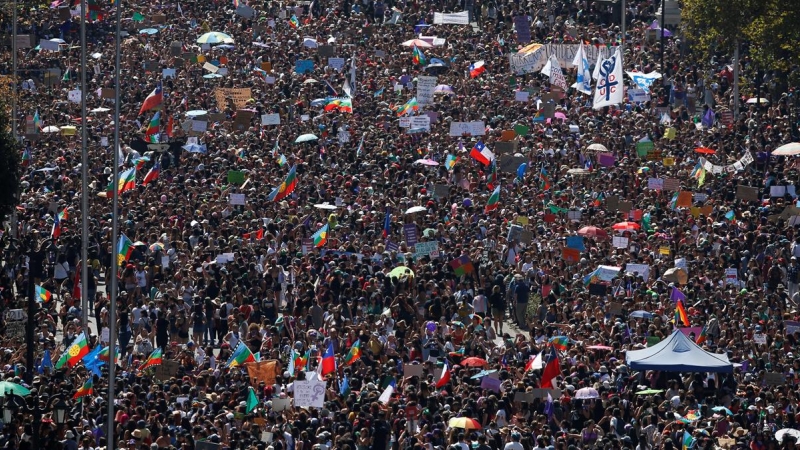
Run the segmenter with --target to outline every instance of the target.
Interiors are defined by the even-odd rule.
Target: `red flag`
[[[435,386],[437,389],[442,388],[449,383],[451,378],[451,374],[450,369],[446,361],[445,360],[442,373],[441,373],[440,377],[437,381]]]
[[[81,299],[81,275],[82,269],[79,264],[76,269],[73,287],[72,294],[73,299]]]
[[[554,347],[552,345],[548,361],[545,367],[542,376],[541,385],[541,389],[554,388],[552,380],[561,375],[561,370],[557,353]]]

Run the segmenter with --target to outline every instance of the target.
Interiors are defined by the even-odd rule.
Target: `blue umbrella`
[[[188,144],[182,147],[182,148],[186,150],[191,153],[206,153],[207,149],[205,145],[192,144]]]
[[[638,310],[633,312],[628,316],[635,318],[648,319],[652,319],[655,315],[651,313],[646,311],[640,310]]]
[[[496,370],[481,370],[481,371],[469,378],[474,379],[479,379],[489,375],[498,371]]]
[[[231,44],[224,44],[216,47],[214,48],[219,49],[224,49],[226,50],[235,48],[235,46]]]
[[[713,411],[718,412],[723,412],[723,411],[728,415],[733,416],[733,414],[731,410],[727,408],[722,406],[720,406],[712,408]]]
[[[152,35],[158,33],[159,30],[154,28],[147,28],[140,30],[139,34],[145,34]]]

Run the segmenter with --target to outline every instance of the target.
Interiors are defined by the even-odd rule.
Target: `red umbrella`
[[[604,230],[600,228],[593,226],[587,226],[582,228],[578,231],[578,235],[586,237],[607,238],[609,234]]]
[[[625,231],[636,230],[640,229],[640,225],[634,222],[630,222],[626,221],[625,222],[621,222],[613,225],[612,227],[614,230],[621,231]]]
[[[485,359],[477,357],[468,357],[461,361],[460,365],[467,367],[484,367],[488,365],[488,363]]]
[[[717,152],[714,150],[709,148],[703,147],[699,147],[695,149],[695,152],[702,154],[714,154]]]

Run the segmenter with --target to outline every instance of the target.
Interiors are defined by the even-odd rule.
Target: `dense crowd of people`
[[[800,138],[794,92],[776,77],[743,84],[735,103],[731,55],[697,56],[676,26],[661,40],[655,2],[628,0],[623,36],[618,7],[596,2],[418,2],[323,0],[308,2],[88,2],[87,67],[80,66],[80,16],[76,5],[58,1],[50,5],[20,4],[17,34],[31,36],[34,48],[19,47],[17,126],[23,143],[20,204],[4,230],[3,299],[3,405],[17,412],[1,427],[0,444],[6,449],[353,450],[462,450],[794,448],[800,427],[798,346],[800,279],[796,159],[770,153]],[[553,54],[580,46],[594,67],[619,49],[625,72],[662,75],[644,86],[629,75],[618,81],[628,93],[618,105],[593,110],[594,90],[558,89],[557,67],[542,75],[543,61],[520,72],[511,62],[521,54]],[[692,349],[727,358],[731,370],[636,370],[626,363],[631,353],[676,338],[675,331],[688,337]],[[89,216],[88,312],[81,305],[81,218]],[[88,127],[89,211],[81,211],[81,125]],[[17,333],[19,309],[35,315],[35,361],[27,361],[25,335]],[[108,364],[116,364],[113,432],[108,431]],[[115,76],[116,7],[123,9],[120,77]],[[555,57],[569,86],[583,76],[571,59]],[[81,70],[87,73],[87,124],[80,124]],[[116,317],[110,318],[111,265],[118,265]],[[119,211],[112,210],[114,160],[119,160]],[[742,79],[757,79],[746,50],[741,65]],[[22,248],[42,248],[53,259],[28,259]],[[30,282],[35,284],[38,311],[26,311]],[[120,123],[114,123],[114,84],[120,83]],[[60,400],[69,405],[65,424],[52,411]],[[109,320],[115,320],[118,342],[108,345]],[[10,52],[4,47],[1,68],[10,74]],[[116,213],[121,235],[111,235]]]

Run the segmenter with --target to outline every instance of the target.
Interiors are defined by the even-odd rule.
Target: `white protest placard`
[[[627,248],[629,243],[629,237],[615,236],[612,239],[612,244],[614,248]]]
[[[414,116],[410,117],[410,124],[409,128],[412,130],[419,130],[430,131],[430,117],[426,115],[419,116]]]
[[[294,386],[294,407],[309,407],[322,408],[325,400],[325,389],[326,383],[315,379],[312,379],[304,381],[295,381]]]
[[[630,272],[636,274],[643,277],[644,281],[648,281],[650,272],[650,266],[646,264],[626,264],[626,272]]]
[[[233,205],[245,205],[246,203],[246,194],[237,193],[234,193],[230,194],[230,204]]]
[[[273,76],[266,76],[265,79],[265,83],[268,84],[275,84],[276,78]]]
[[[302,122],[309,121],[310,119],[310,115],[306,114],[302,114],[304,115],[301,115],[301,120]]]
[[[567,216],[570,221],[576,222],[580,222],[582,214],[580,210],[572,210],[568,211]]]
[[[291,398],[274,398],[272,401],[272,409],[276,412],[280,412],[290,408],[291,404]]]
[[[515,91],[515,101],[519,102],[523,102],[527,103],[529,100],[529,92],[520,90],[521,91]]]
[[[176,69],[170,68],[164,68],[166,69],[162,69],[162,79],[171,78],[175,78],[176,74]]]
[[[104,136],[105,137],[101,137],[101,140],[100,145],[104,147],[107,147],[109,144],[109,138]]]
[[[429,256],[432,258],[438,257],[438,241],[433,241],[431,242],[418,242],[415,246],[415,258],[420,258],[425,256]]]
[[[402,128],[409,128],[411,125],[411,117],[405,116],[406,117],[401,117],[399,120],[399,127]]]
[[[39,46],[41,50],[59,51],[59,43],[44,39],[40,39],[40,40]]]
[[[464,11],[456,13],[444,13],[434,12],[434,24],[441,25],[445,24],[462,25],[469,25],[469,11]]]
[[[754,334],[753,337],[754,342],[759,345],[766,345],[767,343],[766,335],[764,334]]]
[[[100,341],[104,343],[108,343],[110,338],[110,329],[107,327],[103,327],[101,331],[101,336]]]
[[[217,74],[223,76],[228,74],[228,68],[223,67],[219,67],[221,68],[218,68]]]
[[[191,131],[198,132],[205,132],[207,129],[207,122],[203,121],[196,120],[192,120],[191,127]]]
[[[340,129],[337,135],[337,138],[340,144],[346,143],[350,141],[350,134],[347,130],[341,129]]]
[[[771,186],[770,189],[770,196],[773,197],[783,197],[786,193],[786,186]]]
[[[648,178],[648,187],[649,189],[658,190],[658,191],[663,190],[664,186],[664,179],[660,178]]]
[[[628,89],[628,97],[631,102],[636,103],[641,103],[646,102],[650,100],[650,96],[647,92],[642,89],[638,88]]]
[[[437,76],[419,76],[417,79],[417,87],[416,85],[417,92],[416,97],[419,104],[424,105],[432,104],[434,101],[434,93],[437,82]]]
[[[280,115],[277,113],[272,113],[270,114],[265,114],[261,116],[262,125],[280,125]]]
[[[220,69],[218,67],[208,62],[205,62],[203,66],[203,69],[208,71],[212,73],[218,73],[216,72]]]
[[[676,258],[674,262],[674,267],[682,269],[688,272],[688,264],[686,258]]]
[[[345,59],[340,57],[329,57],[328,59],[328,63],[327,65],[335,70],[340,72],[343,68],[345,63]]]
[[[736,268],[726,268],[725,271],[725,284],[738,284],[738,272]]]
[[[81,90],[77,89],[76,90],[72,90],[68,92],[68,100],[75,103],[80,103],[82,95]]]
[[[483,121],[475,121],[473,122],[451,122],[449,135],[452,136],[457,137],[465,135],[474,136],[481,136],[485,135],[485,125]]]

